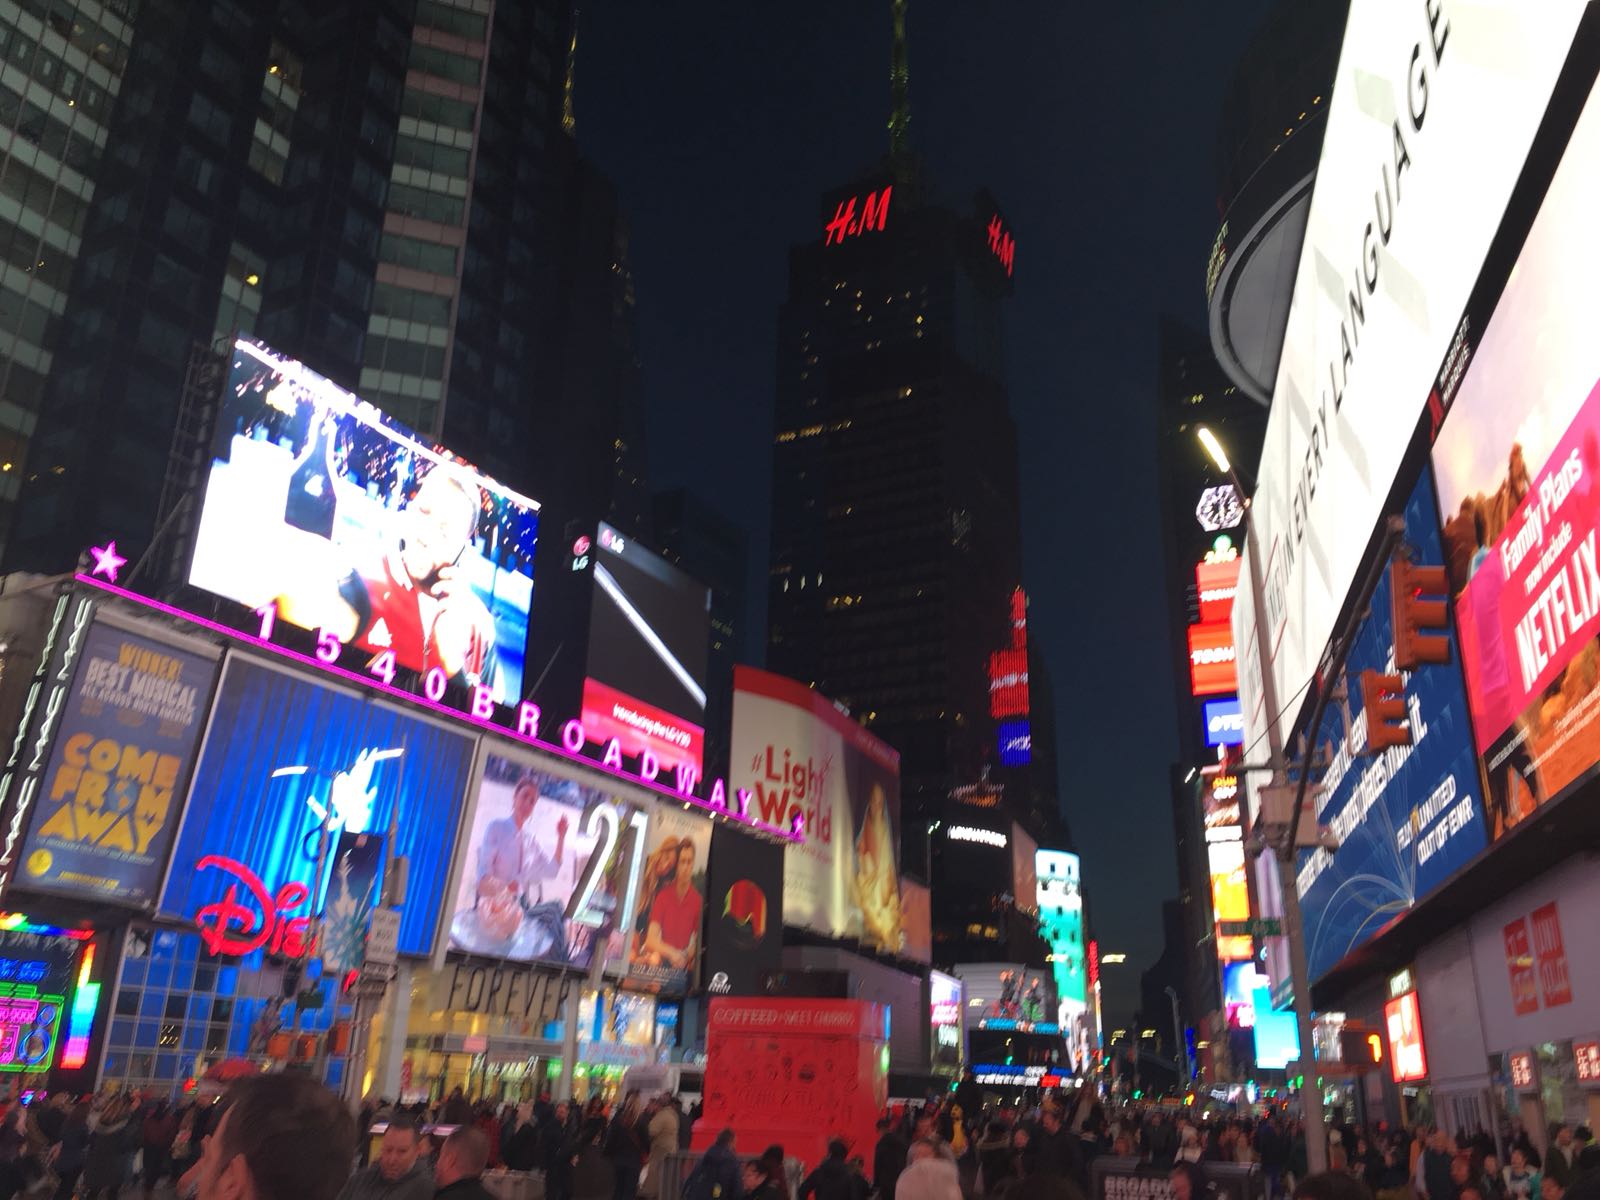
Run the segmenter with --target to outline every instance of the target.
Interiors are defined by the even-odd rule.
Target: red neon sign
[[[1030,701],[1029,692],[1029,675],[1026,649],[1006,649],[991,653],[989,668],[991,715],[996,718],[1028,714]]]
[[[1236,558],[1226,561],[1202,561],[1196,565],[1196,581],[1199,605],[1199,618],[1202,623],[1230,621],[1240,572],[1240,560]]]
[[[244,864],[221,855],[206,855],[196,863],[196,872],[215,867],[233,876],[239,882],[229,884],[222,900],[201,907],[194,918],[208,951],[214,955],[244,955],[262,947],[295,958],[306,957],[312,949],[309,916],[290,917],[285,914],[305,903],[311,893],[307,885],[294,881],[283,884],[275,895],[270,895],[260,878]],[[257,906],[256,912],[239,901],[238,887],[240,883]]]
[[[882,231],[885,227],[892,194],[892,185],[888,185],[868,194],[862,202],[860,216],[856,216],[857,196],[851,196],[839,203],[834,216],[825,226],[825,245],[842,244],[847,237],[859,236],[871,230]]]
[[[1385,1016],[1391,1051],[1391,1071],[1393,1080],[1397,1083],[1410,1082],[1426,1078],[1428,1074],[1417,993],[1407,992],[1386,1003]]]
[[[1197,696],[1237,692],[1236,656],[1231,622],[1218,621],[1188,626],[1188,637],[1192,694]]]
[[[1000,217],[998,213],[991,216],[987,226],[988,247],[1004,268],[1008,277],[1013,276],[1015,248],[1014,238],[1010,231],[1004,228]]]

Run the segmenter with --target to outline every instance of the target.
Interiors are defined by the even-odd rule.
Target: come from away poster
[[[178,822],[185,786],[204,719],[216,662],[105,624],[96,624],[89,632],[80,668],[63,710],[34,819],[23,849],[21,883],[31,888],[141,906],[153,901]]]

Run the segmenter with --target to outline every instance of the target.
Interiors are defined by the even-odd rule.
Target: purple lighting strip
[[[322,674],[330,674],[409,704],[421,706],[453,721],[466,722],[494,734],[612,777],[685,806],[693,805],[707,813],[796,845],[806,841],[803,833],[773,825],[752,817],[738,815],[739,800],[731,799],[725,809],[695,795],[674,791],[602,762],[569,752],[566,748],[516,731],[506,726],[404,690],[383,681],[316,658],[79,572],[74,577],[78,583],[137,605],[201,627],[213,633],[271,653]]]

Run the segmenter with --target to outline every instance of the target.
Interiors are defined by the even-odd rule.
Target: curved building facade
[[[1270,402],[1326,119],[1348,5],[1347,0],[1312,0],[1277,7],[1242,55],[1224,102],[1217,151],[1218,208],[1221,220],[1208,263],[1207,282],[1210,338],[1222,367],[1240,390],[1263,405]]]

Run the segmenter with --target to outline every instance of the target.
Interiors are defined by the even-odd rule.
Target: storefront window
[[[283,997],[284,967],[266,963],[260,950],[240,964],[208,959],[198,934],[187,931],[135,929],[128,934],[108,1039],[103,1083],[112,1088],[138,1088],[159,1095],[178,1095],[187,1081],[197,1079],[223,1058],[244,1058],[263,1063],[312,1064],[326,1082],[336,1086],[343,1074],[343,1058],[329,1055],[326,1034],[335,1021],[350,1017],[349,1004],[342,1003],[334,980],[322,978],[317,963],[308,964],[294,997]]]
[[[1587,1097],[1577,1080],[1575,1062],[1570,1041],[1540,1044],[1537,1048],[1540,1077],[1540,1086],[1547,1122],[1569,1124],[1574,1126],[1585,1123],[1589,1117]]]

